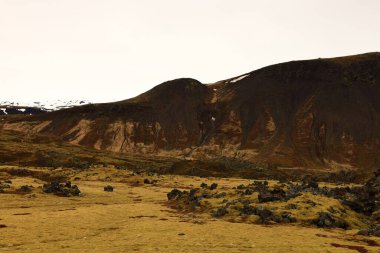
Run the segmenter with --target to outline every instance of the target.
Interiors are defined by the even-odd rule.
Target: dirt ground
[[[100,168],[78,171],[62,170],[79,188],[84,195],[77,197],[62,197],[44,193],[41,187],[45,182],[37,178],[9,176],[0,169],[0,180],[10,179],[12,188],[16,189],[23,185],[34,185],[32,193],[23,194],[7,193],[0,193],[0,252],[7,252],[364,252],[380,252],[380,240],[373,237],[367,238],[355,235],[357,230],[325,229],[295,225],[261,225],[230,222],[213,218],[206,214],[182,213],[168,207],[166,194],[175,187],[185,189],[204,182],[208,183],[215,182],[222,186],[236,186],[249,181],[235,178],[228,179],[204,178],[181,176],[136,175],[131,172],[107,168]],[[142,183],[145,177],[158,180],[156,185]],[[111,184],[114,188],[114,192],[104,192],[103,187]]]

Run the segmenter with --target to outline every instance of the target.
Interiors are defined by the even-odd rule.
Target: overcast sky
[[[206,0],[0,0],[0,100],[87,99],[94,102],[104,102],[130,98],[164,81],[182,77],[192,77],[204,83],[209,83],[246,73],[264,66],[285,61],[356,54],[380,50],[380,0],[374,0]]]

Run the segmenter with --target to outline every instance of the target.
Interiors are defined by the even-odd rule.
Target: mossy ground
[[[1,227],[0,248],[1,252],[50,252],[54,251],[65,252],[349,252],[350,248],[365,250],[360,252],[379,252],[380,240],[374,237],[370,238],[356,235],[357,230],[325,229],[303,224],[251,224],[255,221],[219,219],[214,218],[207,212],[183,212],[169,207],[166,195],[173,188],[188,190],[198,186],[203,182],[210,184],[214,182],[218,183],[217,191],[227,191],[234,197],[232,188],[253,181],[236,178],[204,178],[185,176],[142,174],[106,167],[85,170],[34,168],[23,168],[46,173],[66,177],[79,187],[84,196],[79,197],[60,197],[42,192],[41,186],[46,182],[43,178],[36,178],[34,172],[24,176],[8,174],[9,169],[19,169],[15,167],[1,166],[0,171],[0,181],[13,180],[10,190],[17,189],[22,185],[30,185],[34,187],[32,193],[24,194],[0,193],[0,221]],[[321,197],[304,195],[289,200],[301,206],[296,212],[297,217],[313,217],[318,209],[312,211],[304,202],[310,198],[322,206],[316,208],[341,208],[338,202]],[[285,203],[273,203],[266,204],[281,209],[285,208]],[[104,192],[103,187],[111,184],[114,188],[114,192]],[[158,181],[154,184],[143,184],[145,178]],[[209,201],[211,207],[217,206],[218,202]],[[358,218],[353,217],[353,227]]]

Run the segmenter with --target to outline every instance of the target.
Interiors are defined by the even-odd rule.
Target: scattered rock
[[[226,192],[220,192],[222,193],[215,194],[214,197],[217,198],[223,198],[227,195]]]
[[[319,186],[319,185],[316,178],[315,177],[307,176],[301,181],[303,181],[302,184],[303,188],[318,188]]]
[[[228,214],[227,208],[225,207],[220,207],[222,208],[218,208],[213,214],[214,217],[221,217],[227,214]]]
[[[336,218],[330,213],[326,212],[320,212],[319,215],[319,217],[315,220],[312,222],[319,227],[334,228],[341,228],[346,229],[348,228],[348,224],[344,221]]]
[[[210,190],[213,190],[217,188],[218,186],[218,184],[214,183],[212,183],[210,187]]]
[[[258,196],[259,202],[261,203],[274,201],[285,200],[286,198],[286,194],[284,190],[279,189],[275,189],[271,191],[261,191]]]
[[[371,236],[373,236],[380,237],[380,226],[377,226],[371,229],[365,230],[360,230],[358,233],[358,235]]]
[[[172,191],[167,194],[168,201],[169,200],[173,200],[178,198],[182,196],[182,192],[181,191],[177,189],[173,189]]]
[[[61,184],[57,181],[53,181],[53,182],[46,184],[44,184],[42,190],[46,193],[52,193],[59,196],[69,197],[70,196],[80,196],[81,192],[77,186],[75,185],[71,185],[71,181],[70,183],[69,181],[64,184]]]
[[[271,212],[268,208],[261,206],[256,206],[256,207],[249,205],[243,205],[245,206],[241,209],[240,210],[240,214],[244,216],[245,215],[256,215],[260,217],[260,219],[261,223],[276,222],[280,222],[280,219],[274,215],[272,211]]]
[[[208,188],[208,185],[206,183],[202,182],[200,186],[202,188]]]
[[[254,191],[248,188],[244,191],[244,195],[252,195]]]
[[[284,211],[286,212],[282,212],[281,214],[282,222],[285,223],[293,223],[297,221],[297,219],[293,217],[291,213]]]
[[[259,192],[267,191],[269,190],[268,181],[254,181],[253,184],[254,191]]]
[[[255,215],[256,213],[256,208],[250,205],[244,205],[242,209],[240,210],[240,214],[243,215]]]
[[[269,209],[268,209],[262,206],[258,206],[254,209],[256,209],[256,213],[255,214],[259,216],[261,220],[262,223],[267,223],[271,221],[278,222],[279,222],[278,216],[277,218]]]
[[[20,187],[17,191],[21,193],[31,193],[33,189],[33,188],[32,186],[24,185]]]
[[[0,183],[0,189],[4,189],[12,187],[8,184],[6,183],[5,183]]]
[[[109,192],[113,192],[114,188],[113,186],[109,185],[108,185],[104,187],[104,191]]]

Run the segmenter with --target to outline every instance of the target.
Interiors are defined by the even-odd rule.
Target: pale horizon
[[[380,34],[378,33],[380,2],[375,0],[358,1],[328,0],[258,1],[242,0],[238,1],[206,0],[201,2],[165,0],[161,1],[81,0],[0,0],[0,101],[7,100],[27,101],[84,99],[93,102],[104,102],[128,99],[148,90],[165,81],[189,76],[204,83],[211,83],[243,74],[269,65],[288,61],[345,56],[379,51]]]

